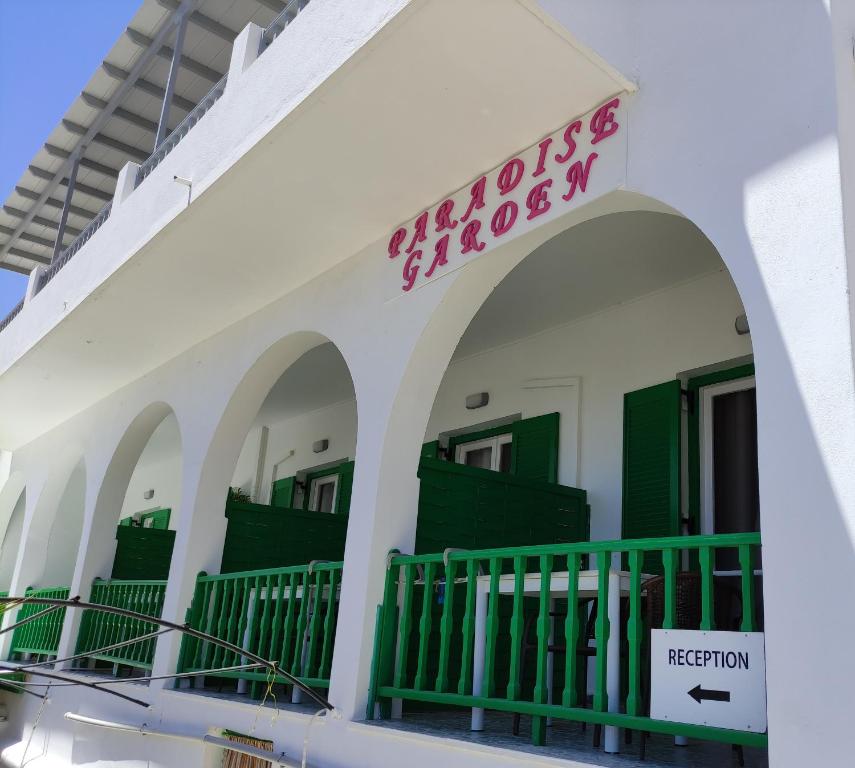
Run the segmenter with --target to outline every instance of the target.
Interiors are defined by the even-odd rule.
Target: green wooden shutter
[[[118,526],[116,538],[118,539],[111,577],[115,579],[142,580],[166,579],[168,576],[175,536],[175,531],[147,528]]]
[[[273,483],[271,497],[271,506],[289,508],[293,505],[293,496],[295,484],[295,476],[278,479]]]
[[[553,413],[518,421],[509,426],[513,438],[512,446],[511,469],[512,474],[528,479],[556,483],[558,472],[559,413]]]
[[[439,440],[435,440],[423,444],[421,451],[420,458],[437,459],[439,458]]]
[[[623,485],[622,536],[629,539],[680,535],[680,519],[680,444],[681,422],[681,387],[678,379],[625,394],[624,401]],[[648,564],[645,557],[645,570],[661,570],[661,564]]]
[[[339,476],[337,498],[335,508],[335,514],[348,515],[349,513],[351,500],[353,479],[355,464],[353,461],[342,463],[338,469]]]
[[[128,517],[121,519],[119,522],[119,526],[124,527],[130,527],[132,524],[132,517]]]
[[[142,516],[143,524],[144,524],[145,519],[150,518],[152,521],[151,528],[161,530],[168,530],[171,513],[171,510],[167,508],[163,508],[146,513]]]

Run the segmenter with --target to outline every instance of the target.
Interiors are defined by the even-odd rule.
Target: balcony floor
[[[405,714],[402,720],[376,721],[379,727],[448,738],[546,757],[571,761],[578,766],[602,766],[610,768],[669,768],[676,766],[695,768],[725,768],[738,765],[737,757],[729,744],[691,740],[688,746],[675,746],[672,737],[654,734],[647,740],[646,761],[639,760],[639,744],[637,735],[633,734],[633,743],[628,745],[621,743],[622,754],[611,755],[593,747],[593,725],[583,733],[580,724],[567,721],[555,721],[547,732],[547,745],[543,747],[532,746],[530,739],[531,718],[522,717],[520,736],[516,737],[512,734],[512,715],[507,713],[486,712],[484,732],[469,731],[469,711],[454,711]],[[767,750],[744,747],[745,768],[768,768]]]

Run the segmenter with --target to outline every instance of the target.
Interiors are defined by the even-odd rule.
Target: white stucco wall
[[[38,586],[65,586],[69,585],[74,572],[81,535],[85,505],[86,477],[84,468],[80,465],[73,470],[56,511],[56,515],[51,527],[43,575]]]
[[[850,724],[849,689],[839,681],[851,678],[855,614],[841,609],[841,590],[819,588],[795,565],[822,551],[824,584],[851,584],[855,578],[855,403],[834,90],[828,13],[822,2],[705,4],[544,2],[540,3],[564,28],[640,84],[630,109],[626,188],[641,199],[671,206],[693,220],[716,245],[733,277],[749,315],[757,372],[764,581],[771,763],[776,768],[847,764],[852,749],[842,736]],[[180,353],[15,452],[13,471],[38,474],[60,444],[79,441],[86,452],[88,488],[82,551],[72,583],[75,590],[90,583],[105,550],[96,498],[114,454],[131,421],[156,399],[170,404],[182,429],[182,512],[164,614],[181,621],[198,571],[217,562],[222,540],[222,500],[247,430],[275,378],[306,349],[332,339],[341,350],[353,375],[360,425],[341,612],[330,695],[344,718],[325,722],[316,755],[321,764],[352,764],[359,753],[362,765],[477,766],[497,763],[493,754],[416,739],[395,742],[387,733],[351,723],[363,717],[373,643],[374,612],[382,590],[386,551],[413,543],[417,453],[445,365],[472,314],[494,285],[547,236],[593,213],[589,209],[495,250],[465,268],[401,300],[386,303],[379,288],[387,262],[385,242],[379,240],[301,288]],[[635,347],[622,347],[627,388],[656,383],[679,371],[713,362],[678,336],[699,317],[726,318],[727,332],[710,342],[725,358],[741,355],[745,341],[729,336],[736,303],[719,307],[687,292],[678,321],[653,314],[650,320],[660,330],[654,360],[640,359]],[[619,404],[619,393],[602,385],[592,361],[591,375],[582,370],[581,483],[591,488],[598,482],[592,467],[614,464],[613,448],[586,447],[592,418]],[[221,719],[250,722],[249,709],[222,702],[187,705],[189,694],[161,692],[154,682],[148,691],[157,705],[150,718],[168,717],[190,731]],[[294,715],[261,728],[294,754],[300,749],[308,718]],[[61,280],[31,308],[37,336],[52,326],[64,295]],[[129,721],[140,715],[81,695],[61,703]],[[57,751],[74,742],[70,726],[55,711],[43,722]],[[96,740],[80,734],[87,763],[106,762],[122,753],[114,744],[99,751]],[[151,227],[142,221],[160,188],[153,184],[135,208],[134,243]],[[178,641],[161,638],[154,669],[173,671]],[[38,703],[16,700],[13,724],[20,735]],[[77,260],[80,293],[88,293],[102,273]],[[816,632],[827,627],[834,616],[834,630],[822,632],[822,650],[805,663],[805,648],[817,647]],[[114,232],[104,228],[102,245],[113,246],[122,218],[116,216]],[[164,168],[177,171],[188,156],[179,150]],[[62,649],[73,647],[74,623],[67,622]],[[450,174],[448,192],[467,182]],[[552,124],[531,127],[537,136],[554,129]],[[399,223],[376,211],[390,231]],[[597,332],[608,333],[608,321],[600,319]],[[793,621],[792,605],[800,605],[799,621]],[[177,748],[163,763],[176,763]]]
[[[21,495],[15,505],[11,514],[0,549],[0,591],[9,591],[12,583],[13,574],[21,538],[26,506],[25,495]]]
[[[178,515],[181,487],[181,439],[177,421],[174,414],[169,414],[155,430],[140,457],[129,483],[120,515],[116,518],[116,522],[135,513],[158,508],[167,508],[172,510],[170,518],[170,529],[175,529],[178,523]],[[143,493],[154,489],[154,496],[150,499],[145,499]]]

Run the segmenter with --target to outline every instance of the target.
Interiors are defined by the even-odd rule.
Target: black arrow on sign
[[[704,700],[729,702],[731,697],[730,692],[703,688],[698,684],[687,693],[699,704]]]

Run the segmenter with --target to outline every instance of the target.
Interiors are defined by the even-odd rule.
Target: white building
[[[855,515],[852,254],[855,105],[855,7],[845,2],[644,3],[541,0],[147,0],[2,208],[0,266],[31,272],[27,297],[0,329],[0,591],[110,603],[209,633],[294,674],[331,703],[332,712],[314,719],[318,704],[234,651],[104,613],[55,612],[0,636],[5,667],[37,664],[4,691],[3,764],[213,766],[223,759],[223,731],[248,735],[263,750],[317,766],[617,765],[646,747],[648,765],[736,763],[779,767],[850,764]],[[656,654],[663,637],[682,644],[666,670]],[[113,685],[71,688],[42,674]],[[26,614],[9,610],[6,628]]]

